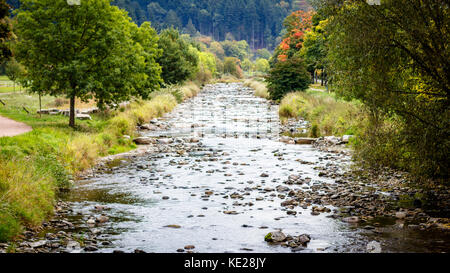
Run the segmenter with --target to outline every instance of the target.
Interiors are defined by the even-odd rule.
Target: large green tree
[[[163,54],[156,60],[162,66],[162,74],[161,74],[165,84],[174,84],[182,82],[186,80],[197,72],[198,67],[199,57],[194,51],[190,49],[191,45],[180,36],[178,30],[172,28],[166,29],[161,32],[158,44],[159,48],[163,50]]]
[[[401,167],[421,175],[425,174],[435,177],[448,178],[450,169],[448,155],[450,144],[450,112],[449,108],[450,76],[450,14],[448,1],[440,0],[383,0],[380,5],[369,5],[365,1],[327,0],[317,1],[316,6],[331,20],[328,24],[329,40],[329,60],[333,78],[333,88],[339,93],[349,98],[356,98],[366,104],[371,111],[371,126],[366,139],[366,147],[373,147],[371,154],[372,162],[387,162],[397,167]],[[395,126],[391,126],[390,137],[378,138],[387,126],[382,127],[386,122],[395,120]]]
[[[6,59],[7,59],[11,56],[11,52],[9,47],[7,43],[8,39],[10,38],[12,34],[10,25],[8,21],[9,11],[10,7],[9,6],[6,2],[5,0],[1,0],[0,3],[0,62],[2,62]]]
[[[310,78],[309,74],[306,69],[306,66],[303,60],[294,57],[288,59],[284,61],[277,62],[274,67],[270,70],[269,75],[265,78],[268,83],[268,89],[271,99],[275,100],[279,100],[285,95],[290,92],[295,91],[303,91],[307,89],[310,82]]]
[[[80,5],[68,5],[67,0],[23,0],[17,14],[17,33],[19,37],[16,50],[18,59],[27,69],[25,84],[30,87],[31,92],[36,92],[58,96],[63,95],[70,99],[70,112],[69,125],[75,127],[75,99],[79,98],[83,101],[94,98],[100,107],[115,104],[128,99],[132,96],[138,96],[146,98],[151,91],[159,86],[159,72],[153,58],[157,57],[156,44],[156,34],[145,25],[139,30],[125,12],[110,4],[108,0],[83,0]]]

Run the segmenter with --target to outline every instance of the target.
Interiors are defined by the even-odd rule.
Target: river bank
[[[343,145],[326,145],[320,142],[315,145],[297,145],[280,142],[281,124],[278,118],[278,107],[262,99],[253,97],[252,91],[239,84],[219,84],[209,86],[197,97],[179,105],[175,110],[154,121],[166,129],[147,130],[141,133],[153,142],[124,157],[111,157],[80,177],[76,187],[64,197],[57,207],[55,217],[40,229],[27,231],[15,245],[2,245],[3,251],[20,252],[267,252],[368,252],[367,245],[375,241],[380,244],[382,252],[447,252],[449,239],[447,219],[437,211],[430,211],[428,207],[440,208],[434,204],[423,203],[424,192],[408,185],[405,174],[388,170],[376,173],[352,169],[351,151]],[[276,244],[263,242],[267,234],[279,230],[295,237],[305,233],[310,240],[306,246],[297,245],[286,239]],[[435,192],[435,200],[448,200],[448,190],[442,189]]]
[[[144,125],[144,120],[148,121],[170,111],[180,102],[194,96],[199,92],[200,88],[192,82],[182,86],[175,86],[155,92],[149,101],[136,101],[120,107],[93,114],[86,119],[77,121],[78,127],[74,130],[66,126],[67,117],[60,114],[38,114],[39,106],[39,100],[36,95],[18,94],[3,96],[2,100],[5,104],[0,109],[0,114],[11,119],[22,122],[33,128],[33,131],[19,136],[0,138],[0,241],[7,241],[19,234],[23,227],[36,227],[53,214],[53,206],[57,192],[69,190],[78,174],[92,167],[100,157],[121,153],[132,150],[137,147],[133,140],[135,136],[136,127]],[[66,103],[64,99],[46,96],[41,99],[43,108],[64,108]],[[78,107],[92,107],[92,102],[85,104],[79,103]]]

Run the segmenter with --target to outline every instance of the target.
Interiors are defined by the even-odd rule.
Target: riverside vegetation
[[[154,93],[151,99],[145,101],[137,100],[116,110],[112,109],[92,116],[92,120],[86,121],[79,121],[79,125],[76,131],[65,126],[66,118],[62,116],[46,116],[40,117],[36,114],[29,115],[20,107],[25,104],[29,111],[36,112],[39,108],[37,96],[19,95],[8,95],[1,98],[8,106],[0,108],[1,115],[23,122],[33,127],[33,131],[23,135],[12,138],[0,138],[0,207],[1,211],[0,226],[0,240],[4,241],[18,234],[22,229],[22,225],[33,226],[39,225],[53,213],[53,205],[58,191],[70,189],[77,174],[93,166],[98,158],[109,155],[126,152],[137,147],[132,141],[136,134],[136,127],[141,124],[172,110],[178,103],[197,94],[200,89],[195,83],[189,83],[182,86],[171,87]],[[56,100],[49,96],[42,97],[44,106],[53,107]]]

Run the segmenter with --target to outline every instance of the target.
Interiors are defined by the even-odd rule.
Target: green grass
[[[113,110],[91,116],[93,120],[83,121],[78,120],[76,129],[68,128],[68,117],[60,115],[51,116],[45,115],[39,116],[36,112],[39,108],[38,96],[25,93],[1,96],[2,101],[6,103],[6,107],[0,104],[0,115],[28,124],[34,130],[20,136],[0,138],[0,241],[10,240],[20,233],[25,226],[37,226],[52,214],[55,197],[59,188],[70,188],[69,182],[74,175],[93,166],[98,158],[112,154],[122,153],[136,148],[132,140],[124,138],[124,135],[134,136],[136,126],[172,110],[178,104],[172,89],[155,92],[150,100],[132,102],[126,109]],[[192,83],[187,87],[181,87],[184,97],[193,96],[198,90]],[[45,95],[42,99],[42,108],[54,108],[55,98]],[[24,105],[30,113],[26,113],[23,109]]]
[[[361,104],[357,102],[349,102],[336,98],[335,93],[328,93],[309,89],[305,92],[295,92],[285,95],[280,104],[279,111],[280,118],[283,120],[290,118],[303,118],[309,121],[311,125],[310,136],[314,137],[336,135],[334,136],[351,135],[356,134],[366,117]]]
[[[269,98],[269,95],[268,90],[264,82],[255,80],[253,79],[249,79],[244,82],[244,85],[251,88],[255,90],[255,96],[267,99]]]

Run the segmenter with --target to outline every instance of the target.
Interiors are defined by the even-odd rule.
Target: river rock
[[[381,245],[380,243],[375,241],[372,241],[367,244],[366,249],[368,253],[380,253],[382,252]]]
[[[154,140],[150,139],[152,138],[146,137],[139,137],[132,140],[138,145],[148,145],[154,143]]]
[[[400,212],[396,212],[395,215],[395,217],[398,219],[402,219],[406,218],[406,215],[408,215],[404,212],[398,211]]]
[[[301,235],[296,238],[296,242],[302,245],[306,246],[311,240],[311,239],[310,235],[306,234],[303,234]]]
[[[47,241],[45,240],[41,240],[39,241],[30,243],[30,247],[33,248],[37,248],[45,246],[47,243]]]
[[[278,242],[282,242],[286,240],[286,235],[280,231],[275,231],[268,233],[265,237],[265,241],[269,242],[273,242],[277,243]]]
[[[164,138],[162,139],[158,139],[157,142],[161,144],[167,144],[165,145],[173,143],[173,139],[168,138]]]
[[[347,217],[342,219],[342,221],[349,223],[358,223],[360,221],[359,217],[355,216],[351,216],[353,217]]]
[[[102,215],[96,218],[96,222],[100,223],[104,223],[108,221],[109,221],[109,217]]]
[[[152,124],[144,124],[140,126],[140,129],[143,130],[147,130],[154,131],[159,129],[158,127]]]
[[[297,144],[311,144],[315,142],[316,140],[316,138],[296,138],[294,140],[296,145]]]

